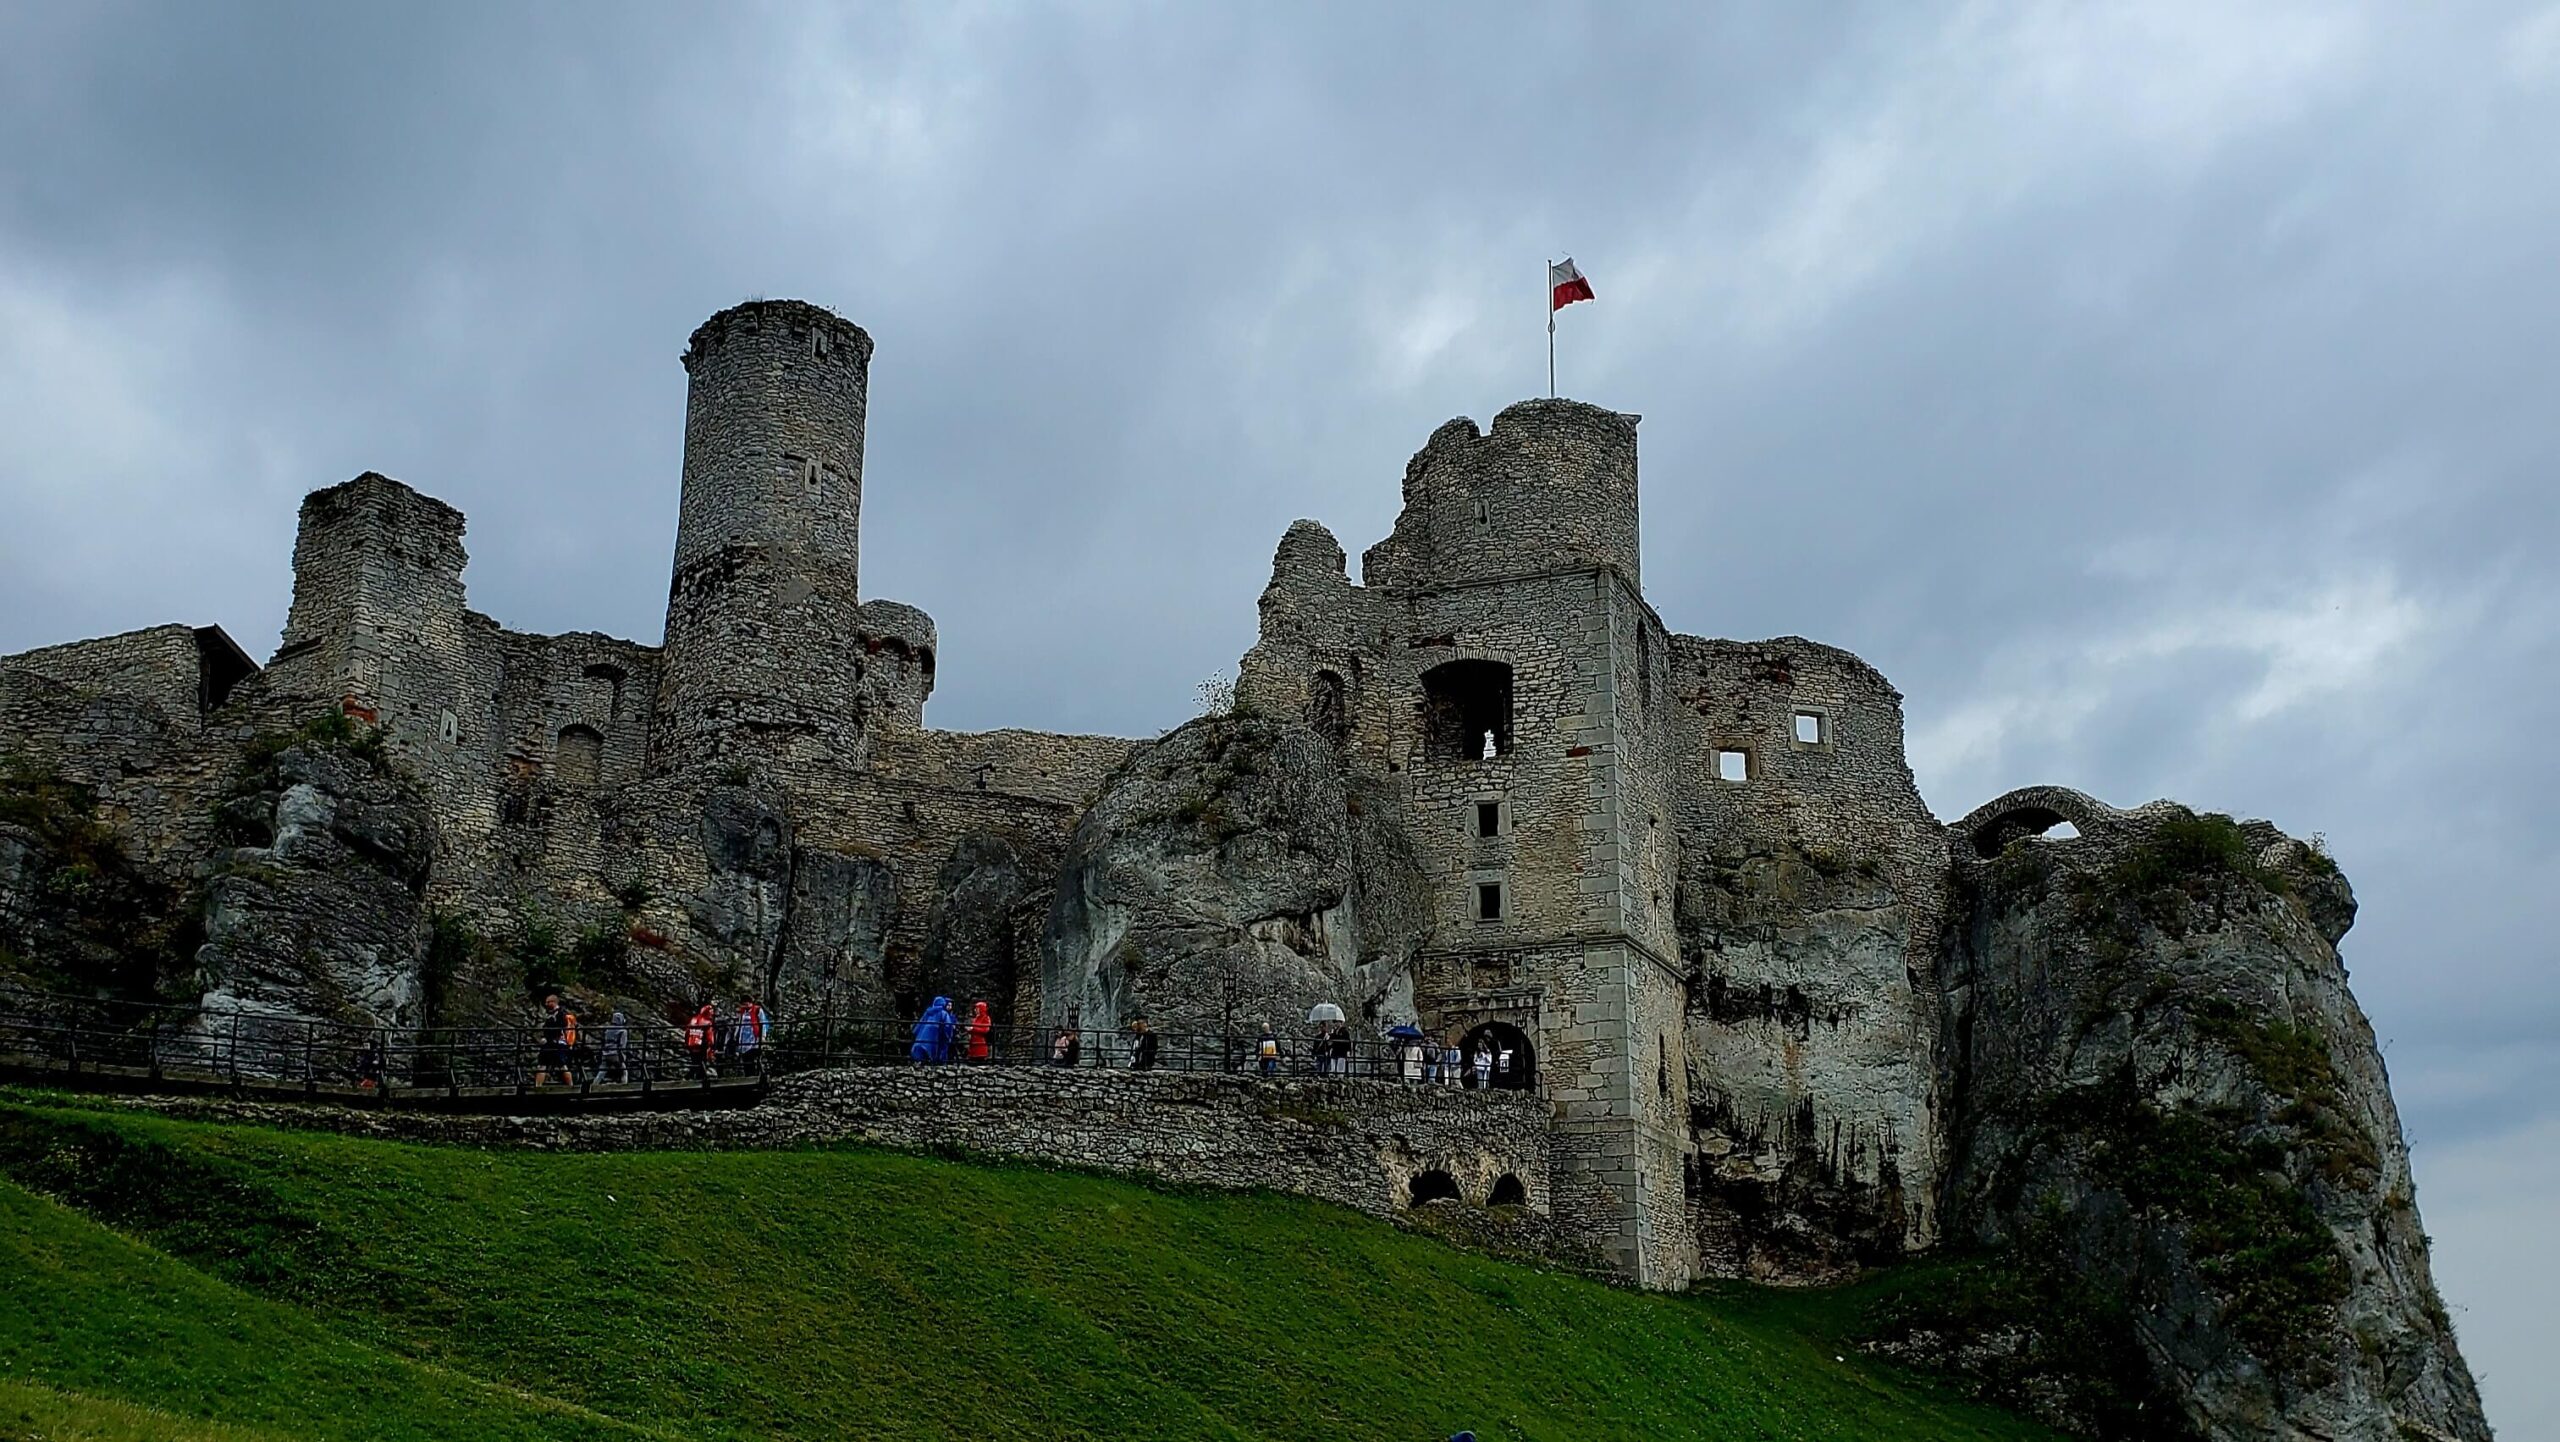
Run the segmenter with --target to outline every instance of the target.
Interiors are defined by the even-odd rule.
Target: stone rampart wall
[[[1519,1178],[1531,1212],[1548,1211],[1549,1142],[1544,1104],[1522,1092],[1477,1092],[1370,1081],[1265,1080],[1224,1075],[947,1067],[846,1069],[785,1079],[760,1104],[738,1109],[531,1117],[500,1117],[291,1104],[163,1100],[149,1106],[198,1119],[321,1128],[361,1135],[454,1144],[586,1151],[795,1147],[855,1140],[909,1149],[949,1148],[1226,1189],[1264,1189],[1306,1196],[1384,1217],[1408,1209],[1414,1177],[1428,1170],[1448,1173],[1467,1202],[1483,1204],[1501,1177]]]

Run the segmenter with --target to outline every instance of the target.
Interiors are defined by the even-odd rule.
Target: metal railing
[[[1335,1077],[1472,1087],[1481,1079],[1472,1067],[1445,1065],[1445,1046],[1401,1039],[1276,1033],[1267,1040],[1258,1032],[1152,1032],[1147,1045],[1132,1031],[1099,1032],[1038,1025],[1004,1025],[973,1035],[962,1019],[939,1049],[921,1044],[916,1020],[827,1013],[795,1020],[769,1018],[760,1044],[741,1035],[735,1016],[719,1018],[706,1042],[696,1029],[647,1017],[614,1022],[581,1015],[572,1041],[536,1025],[389,1029],[245,1011],[82,998],[0,986],[0,1065],[65,1078],[182,1079],[345,1093],[578,1091],[613,1093],[755,1084],[776,1075],[845,1066],[907,1065],[1133,1069],[1301,1078]],[[1527,1076],[1491,1075],[1480,1080],[1497,1088],[1526,1085]]]

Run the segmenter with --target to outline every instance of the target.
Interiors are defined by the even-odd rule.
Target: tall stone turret
[[[717,313],[696,330],[682,359],[690,377],[679,527],[666,623],[663,676],[649,755],[652,772],[661,774],[713,760],[754,756],[796,761],[858,757],[863,722],[858,530],[870,337],[859,327],[817,306],[798,301],[754,301]]]
[[[1502,410],[1485,433],[1465,417],[1443,424],[1408,464],[1403,485],[1404,507],[1392,536],[1369,551],[1362,562],[1368,585],[1421,586],[1456,584],[1610,565],[1634,585],[1640,582],[1635,417],[1578,401],[1550,399],[1519,402]]]

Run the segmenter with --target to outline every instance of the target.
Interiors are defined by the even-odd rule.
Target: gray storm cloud
[[[866,588],[928,607],[943,628],[937,724],[1157,732],[1246,647],[1273,543],[1293,517],[1320,517],[1356,551],[1388,527],[1404,459],[1442,419],[1491,412],[1544,386],[1543,262],[1570,250],[1600,292],[1560,320],[1563,389],[1644,416],[1647,590],[1677,628],[1740,638],[1799,632],[1858,650],[1906,692],[1919,781],[1942,817],[2019,783],[2064,780],[2126,805],[2164,794],[2326,834],[2366,902],[2346,953],[2401,1087],[2448,1295],[2507,1435],[2560,1435],[2560,1386],[2542,1370],[2560,1253],[2516,1193],[2555,1188],[2560,989],[2549,898],[2560,893],[2560,579],[2551,339],[2560,326],[2560,9],[2327,5],[1508,10],[879,8],[14,6],[0,30],[0,651],[173,619],[220,623],[263,652],[282,621],[296,498],[373,467],[469,513],[473,604],[526,628],[657,637],[674,519],[685,334],[746,295],[798,295],[841,309],[877,337],[864,522]]]

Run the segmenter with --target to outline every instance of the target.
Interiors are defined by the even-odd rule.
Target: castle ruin
[[[2121,1064],[2144,1087],[2199,1075],[2186,1011],[2175,1066],[2143,1040],[2175,995],[2100,989],[2060,1061],[1984,1041],[2009,1019],[1978,1010],[1992,956],[2014,977],[2022,916],[2065,924],[2021,873],[2187,834],[2183,807],[2118,811],[2066,790],[2017,792],[1948,827],[1929,813],[1905,760],[1900,695],[1849,652],[1792,637],[1744,644],[1671,631],[1641,590],[1636,417],[1571,400],[1535,400],[1438,428],[1405,468],[1400,518],[1351,578],[1342,546],[1311,520],[1282,537],[1230,718],[1193,723],[1161,741],[925,726],[940,649],[925,611],[858,593],[869,335],[816,305],[758,300],[720,312],[690,337],[680,516],[663,643],[514,632],[466,605],[462,514],[370,472],[305,498],[283,644],[260,668],[214,627],[171,626],[0,657],[0,752],[79,793],[195,930],[153,986],[234,1006],[406,1027],[526,1016],[535,969],[594,937],[586,990],[650,1010],[707,993],[756,995],[777,1013],[909,1015],[932,994],[992,998],[1006,1018],[1115,1027],[1136,1014],[1209,1028],[1340,1001],[1372,1035],[1395,1023],[1508,1045],[1550,1119],[1535,1205],[1630,1282],[1674,1289],[1709,1274],[1812,1281],[2005,1226],[1965,1179],[2021,1165],[1968,1097],[1994,1061],[2065,1081]],[[2231,832],[2287,908],[2264,913],[2259,951],[2289,959],[2215,984],[2269,1015],[2321,976],[2324,1032],[2371,1049],[2332,949],[2353,909],[2333,866],[2261,822]],[[80,943],[32,897],[39,840],[0,830],[0,941],[23,957]],[[275,743],[318,718],[352,718],[386,758],[384,778],[348,778]],[[2412,1213],[2382,1247],[2407,1283],[2384,1310],[2402,1323],[2432,1297]],[[2361,1114],[2378,1141],[2358,1198],[2407,1185],[2387,1090]],[[2423,1338],[2429,1404],[2458,1411],[2469,1386],[2449,1336]],[[2079,842],[2036,839],[2069,819]]]

